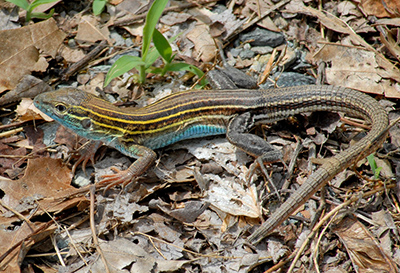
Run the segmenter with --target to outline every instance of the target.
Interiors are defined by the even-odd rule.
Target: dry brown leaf
[[[357,268],[357,272],[398,272],[395,262],[387,255],[373,235],[369,232],[363,224],[353,217],[346,217],[332,230],[341,240],[344,244],[352,261],[354,268]]]
[[[204,62],[209,62],[213,60],[215,56],[217,49],[215,44],[209,32],[209,28],[206,24],[198,22],[195,28],[194,28],[188,33],[186,37],[194,43],[194,54],[195,54],[194,58],[197,60],[201,59]]]
[[[112,0],[108,1],[109,3],[109,4],[113,5],[117,5],[124,1],[125,0]]]
[[[399,17],[400,13],[400,1],[398,0],[361,0],[360,6],[363,11],[368,15],[370,15],[375,16],[379,18],[386,17]]]
[[[377,25],[387,25],[400,27],[400,18],[389,18],[391,19],[386,18],[384,19],[379,19],[374,23]]]
[[[68,62],[70,63],[74,63],[80,60],[85,57],[85,54],[82,49],[76,48],[78,49],[73,49],[67,46],[63,45],[60,50],[60,53],[63,58]]]
[[[376,59],[376,55],[372,52],[352,47],[347,47],[339,45],[325,45],[314,57],[315,62],[323,61],[331,64],[329,68],[326,69],[327,83],[336,85],[340,83],[341,86],[348,87],[370,93],[385,95],[387,97],[400,97],[400,93],[399,86],[391,83],[390,79],[385,79],[387,75],[378,63]]]
[[[1,268],[7,268],[0,272],[21,272],[20,265],[20,261],[24,258],[30,247],[36,243],[41,240],[44,235],[48,236],[48,234],[53,232],[55,228],[47,229],[42,231],[37,235],[31,236],[33,232],[43,226],[43,223],[30,223],[24,222],[18,229],[12,230],[0,229],[0,235],[1,241],[0,248],[0,252],[3,256],[6,252],[15,245],[19,244],[19,246],[12,250],[7,257],[0,265]],[[22,244],[21,241],[25,241]]]
[[[385,35],[381,31],[380,36],[381,41],[395,58],[397,58],[398,61],[400,61],[400,48],[398,43],[398,39],[396,39],[392,33],[388,31],[388,32],[384,33],[387,34]]]
[[[23,177],[19,180],[10,182],[0,181],[0,187],[7,197],[8,198],[3,198],[3,202],[7,205],[14,208],[20,207],[24,212],[25,208],[21,207],[21,200],[28,198],[32,198],[32,200],[45,198],[46,197],[53,197],[61,192],[71,189],[70,182],[72,178],[72,174],[68,167],[64,165],[60,159],[42,158],[36,159],[29,159],[27,168]]]
[[[247,18],[251,17],[255,13],[260,17],[263,13],[264,11],[269,9],[274,4],[270,1],[266,0],[249,0],[245,1],[245,6],[243,9],[242,14],[246,16]]]
[[[76,40],[82,41],[85,42],[93,43],[100,40],[108,40],[108,38],[110,34],[107,26],[103,27],[101,27],[97,18],[91,15],[85,15],[81,17],[81,20],[78,27],[78,32],[76,36]]]
[[[18,115],[18,119],[19,121],[23,121],[38,120],[43,119],[46,121],[53,121],[53,119],[48,116],[35,107],[33,103],[33,100],[29,98],[23,98],[20,103],[17,107],[16,112]]]
[[[32,70],[38,72],[45,72],[48,66],[47,60],[43,57],[39,57],[38,61],[35,63]]]
[[[327,13],[308,7],[303,7],[300,12],[308,14],[309,13],[314,16],[318,17],[318,18],[324,26],[340,33],[348,34],[351,40],[352,44],[356,45],[360,45],[366,48],[365,49],[375,53],[376,55],[376,60],[379,64],[386,72],[386,73],[390,74],[390,78],[394,79],[395,81],[400,82],[400,70],[396,67],[381,54],[377,51],[369,44],[359,35],[344,22],[331,14]]]
[[[15,142],[11,140],[9,141],[8,142],[9,138],[2,138],[0,142],[0,153],[3,157],[0,157],[0,174],[1,174],[5,173],[7,169],[8,170],[12,168],[17,168],[21,166],[24,162],[24,160],[19,160],[24,156],[25,156],[27,152],[25,148],[20,148],[16,149],[4,143],[10,143]],[[16,138],[15,141],[17,140]]]
[[[31,75],[25,75],[19,82],[16,87],[12,90],[3,93],[4,95],[0,97],[0,105],[4,105],[13,102],[17,101],[23,98],[32,98],[41,93],[46,92],[51,90],[51,87],[42,80],[35,77]]]
[[[400,82],[400,71],[381,54],[377,51],[343,21],[331,14],[327,13],[308,7],[303,7],[300,12],[306,13],[310,13],[318,18],[324,26],[338,32],[348,34],[348,39],[342,39],[342,44],[353,45],[360,45],[366,49],[363,50],[357,48],[341,49],[341,50],[324,47],[321,51],[326,51],[322,53],[318,52],[315,56],[316,60],[322,60],[328,62],[332,59],[332,63],[335,63],[330,70],[331,76],[327,83],[338,84],[348,87],[371,93],[379,94],[383,94],[387,97],[391,97],[400,98],[400,86],[396,82]],[[395,83],[391,83],[393,79]]]
[[[0,67],[2,67],[2,73],[0,73],[0,93],[6,90],[13,89],[21,78],[35,69],[35,65],[39,60],[39,51],[51,56],[55,57],[58,47],[66,36],[61,30],[59,30],[54,19],[51,18],[39,23],[16,29],[0,31],[0,53]]]
[[[41,214],[45,211],[57,213],[66,209],[77,206],[83,209],[88,206],[88,202],[85,198],[74,196],[79,190],[70,185],[72,174],[68,167],[63,164],[61,159],[41,158],[29,159],[25,173],[21,179],[14,181],[0,179],[0,189],[4,192],[3,203],[8,206],[21,213],[26,213],[33,208],[38,207]],[[7,226],[13,222],[20,220],[17,216],[1,208],[2,215],[0,217],[0,224]],[[71,198],[65,200],[66,196]]]
[[[160,18],[160,22],[163,24],[169,25],[170,26],[183,23],[187,21],[188,19],[192,17],[191,15],[183,12],[169,12]]]

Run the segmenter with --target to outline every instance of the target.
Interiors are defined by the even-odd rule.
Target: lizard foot
[[[77,161],[75,162],[72,168],[72,173],[74,174],[78,166],[82,163],[82,169],[86,175],[86,167],[88,162],[90,161],[92,165],[93,166],[94,166],[95,158],[95,154],[98,149],[102,144],[100,141],[89,141],[77,150],[71,153],[77,155],[78,157]]]
[[[256,158],[253,164],[251,164],[249,170],[246,175],[246,179],[247,183],[250,183],[252,177],[255,173],[257,169],[260,169],[262,174],[266,177],[269,183],[273,188],[275,192],[279,199],[280,199],[280,195],[278,189],[277,189],[275,184],[269,174],[264,164],[267,163],[269,164],[277,161],[281,161],[286,169],[288,169],[288,168],[285,162],[281,159],[270,161],[265,162],[263,156],[261,156]]]
[[[129,168],[125,170],[119,170],[119,169],[115,167],[111,167],[111,170],[115,172],[114,174],[104,175],[102,175],[100,179],[99,184],[109,184],[105,187],[104,192],[105,192],[109,189],[117,185],[123,184],[122,185],[123,188],[135,179],[136,177]]]

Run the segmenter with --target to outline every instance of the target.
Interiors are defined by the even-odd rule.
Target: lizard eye
[[[65,105],[61,104],[57,104],[55,107],[56,110],[60,113],[62,113],[66,111],[67,109],[67,107]]]

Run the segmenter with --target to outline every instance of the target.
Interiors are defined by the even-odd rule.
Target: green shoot
[[[36,13],[32,12],[35,8],[41,5],[50,3],[58,1],[56,0],[36,0],[31,3],[30,3],[26,0],[7,0],[5,1],[10,2],[25,10],[26,10],[27,14],[26,15],[26,22],[30,21],[32,17],[33,18],[46,19],[50,18],[53,14],[54,13],[54,9],[51,10],[49,14],[43,13]]]
[[[163,76],[167,71],[189,71],[202,78],[203,72],[199,69],[191,65],[184,63],[173,63],[174,56],[172,53],[172,49],[169,41],[155,28],[159,19],[160,18],[165,7],[169,0],[155,0],[149,10],[146,19],[145,25],[143,31],[143,42],[141,52],[141,57],[127,56],[123,56],[114,63],[105,78],[104,86],[107,86],[111,81],[113,79],[125,73],[134,68],[136,68],[139,72],[139,83],[144,83],[146,78],[146,73],[157,73]],[[162,57],[164,64],[163,68],[152,68],[153,63],[161,56]],[[154,47],[150,47],[151,41],[154,43]],[[205,85],[205,80],[200,84]],[[174,40],[176,37],[170,39]]]
[[[372,155],[367,156],[368,161],[374,174],[374,178],[377,179],[379,178],[380,172],[382,169],[382,167],[379,167],[378,169],[374,156],[374,154],[370,154]]]
[[[98,16],[99,15],[103,12],[104,9],[107,2],[107,0],[94,0],[93,3],[92,7],[94,15]]]

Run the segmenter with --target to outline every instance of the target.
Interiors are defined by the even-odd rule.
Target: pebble
[[[274,79],[278,78],[277,82],[277,86],[282,87],[297,86],[306,85],[310,85],[315,84],[316,80],[313,77],[299,73],[295,72],[284,72],[282,73],[278,72],[269,78]],[[260,85],[260,89],[264,89],[273,88],[274,86],[273,82],[268,81],[264,84]]]
[[[239,39],[234,42],[240,41],[239,42],[251,41],[250,44],[252,46],[269,46],[273,48],[278,46],[284,43],[285,42],[285,38],[283,34],[281,33],[274,32],[264,29],[259,28],[255,28],[254,30],[247,33],[244,33],[239,35]]]

